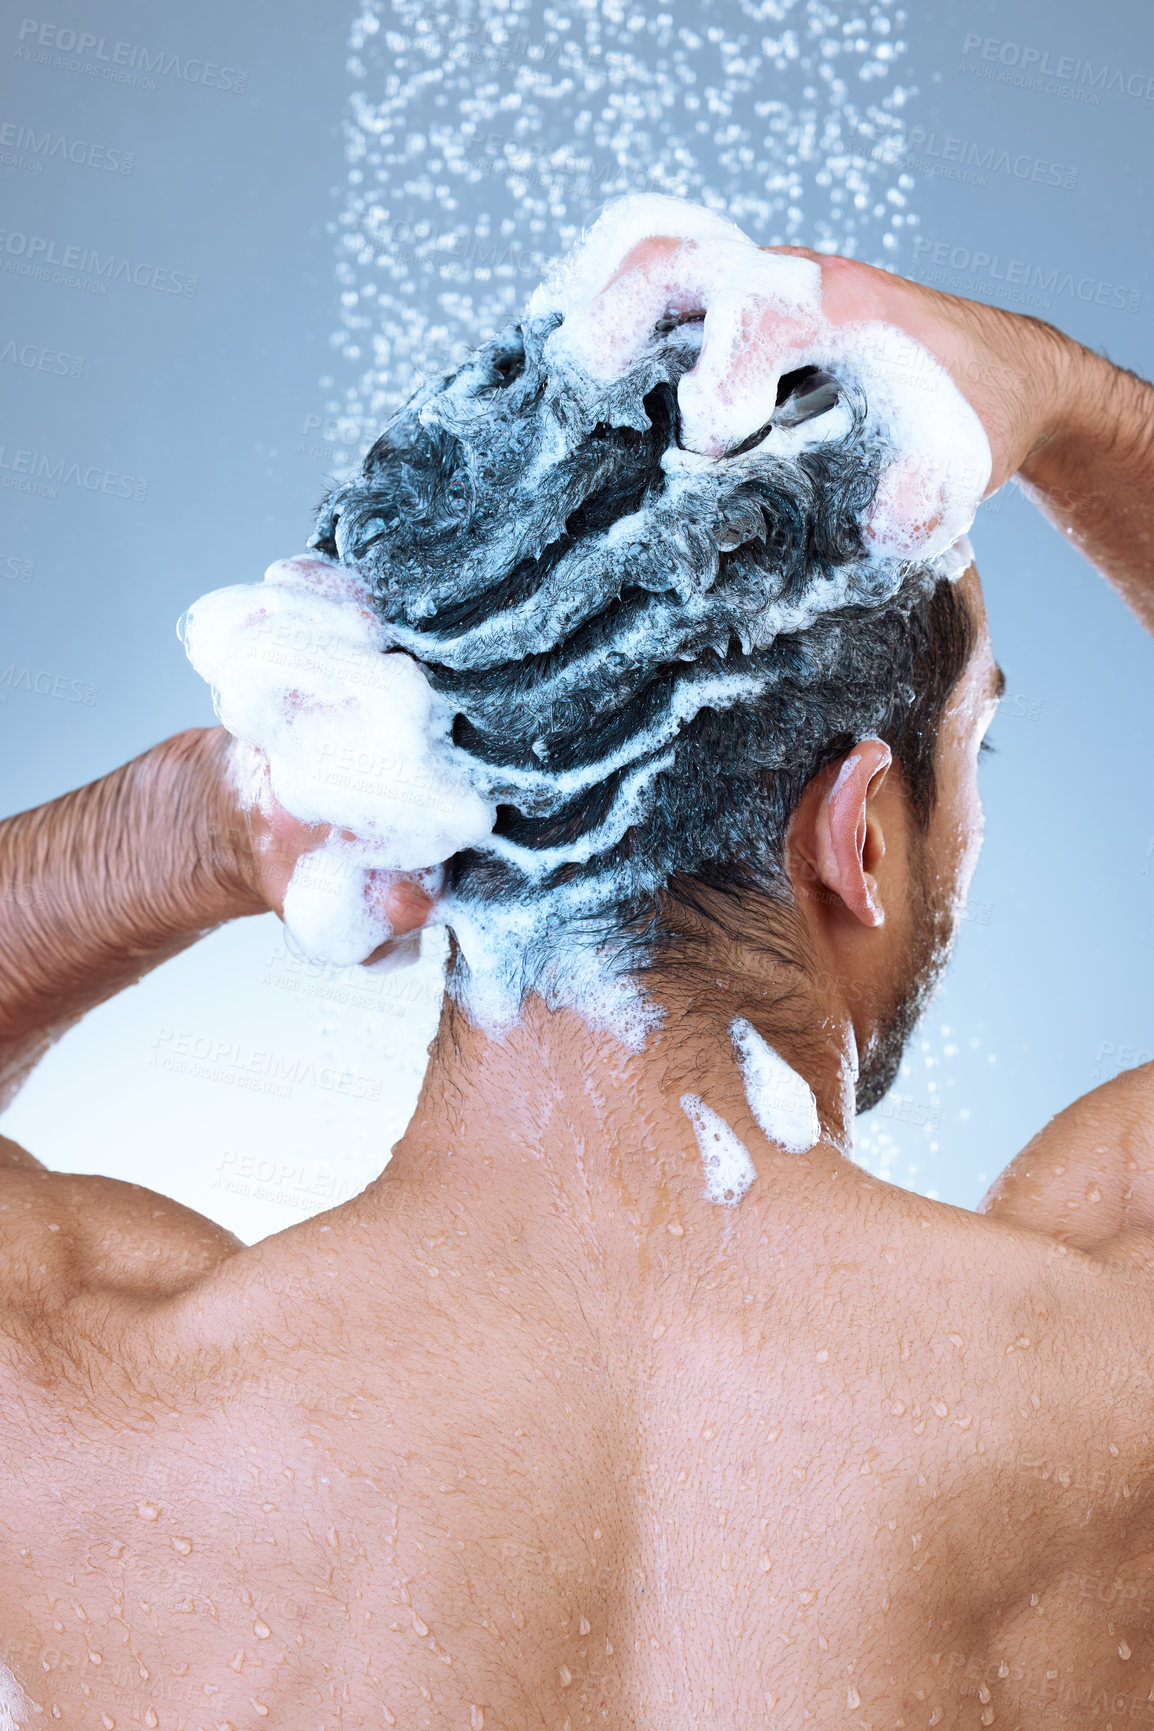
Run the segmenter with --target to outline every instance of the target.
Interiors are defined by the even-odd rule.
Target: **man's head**
[[[932,816],[943,809],[938,730],[981,631],[955,586],[932,567],[869,555],[860,531],[888,451],[865,433],[864,404],[852,381],[815,378],[811,368],[785,378],[762,435],[715,461],[681,450],[677,435],[677,384],[700,350],[700,323],[656,328],[648,352],[623,376],[606,383],[578,373],[550,345],[555,316],[506,332],[452,377],[423,391],[382,435],[359,475],[327,500],[313,544],[369,578],[395,644],[418,659],[455,716],[452,738],[499,815],[489,842],[452,860],[448,917],[461,947],[452,989],[481,1018],[508,1019],[527,990],[609,1022],[640,1000],[628,980],[669,1001],[671,984],[708,973],[714,944],[740,942],[755,907],[764,931],[804,928],[808,964],[863,959],[810,917],[812,900],[790,853],[806,798],[875,739],[893,754],[889,776],[873,765],[865,799],[900,798],[910,824],[908,875],[926,870],[927,908],[936,884]],[[875,1003],[858,1032],[868,1048],[901,1022],[894,940],[886,935],[893,1004]],[[908,962],[919,959],[911,922]]]
[[[935,595],[936,632],[930,637],[935,663],[922,672],[919,752],[912,763],[901,739],[866,738],[810,779],[793,813],[786,842],[786,862],[815,977],[830,1001],[844,1005],[855,1034],[860,1064],[856,1093],[859,1111],[878,1103],[893,1083],[904,1047],[948,959],[982,840],[983,816],[977,778],[978,751],[1004,688],[1004,676],[993,660],[978,575],[972,565],[959,583]]]

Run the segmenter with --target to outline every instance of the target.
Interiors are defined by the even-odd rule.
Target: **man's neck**
[[[651,1034],[643,1052],[631,1051],[609,1033],[594,1031],[573,1011],[552,1012],[531,998],[519,1023],[492,1039],[451,1006],[446,1009],[416,1113],[375,1193],[392,1207],[402,1198],[419,1211],[467,1212],[472,1226],[513,1234],[537,1260],[624,1257],[626,1269],[651,1234],[695,1231],[718,1237],[750,1208],[745,1199],[729,1205],[709,1201],[702,1152],[681,1100],[690,1093],[719,1115],[747,1148],[756,1176],[748,1195],[762,1200],[811,1190],[816,1175],[846,1166],[852,1131],[852,1036],[847,1023],[822,1017],[802,1039],[759,1025],[748,1004],[733,1011],[746,1018],[813,1091],[823,1136],[811,1151],[789,1152],[758,1127],[729,1030],[732,1017],[669,1019]]]

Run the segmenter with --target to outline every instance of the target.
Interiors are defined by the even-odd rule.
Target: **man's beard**
[[[912,888],[915,911],[907,957],[896,999],[882,1016],[872,1038],[861,1056],[856,1089],[856,1110],[860,1114],[877,1105],[885,1097],[897,1077],[906,1044],[932,998],[952,951],[959,915],[956,899],[932,882],[924,848],[917,849],[915,879]]]

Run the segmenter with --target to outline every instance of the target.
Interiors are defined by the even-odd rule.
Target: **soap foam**
[[[698,362],[682,379],[678,389],[683,445],[716,458],[742,444],[769,424],[780,378],[811,365],[860,390],[869,408],[862,436],[881,438],[894,454],[883,474],[865,533],[878,556],[935,559],[969,529],[991,475],[991,452],[979,419],[944,367],[913,337],[879,320],[835,326],[823,317],[820,266],[811,260],[767,252],[721,214],[666,196],[645,193],[616,201],[588,231],[583,241],[530,300],[530,316],[553,314],[564,320],[546,347],[553,365],[566,358],[576,371],[604,381],[618,377],[644,353],[658,319],[704,314],[704,342]],[[817,437],[828,440],[834,427],[824,414],[800,429],[770,426],[755,449],[786,454]],[[663,249],[659,257],[613,281],[622,264],[646,238]]]
[[[385,431],[359,476],[332,491],[312,543],[325,557],[277,562],[260,585],[226,587],[198,600],[183,621],[187,653],[213,687],[222,724],[268,759],[268,790],[293,817],[332,831],[298,863],[284,903],[288,941],[307,956],[345,966],[391,937],[383,894],[398,873],[432,871],[464,852],[515,869],[520,881],[487,897],[458,882],[439,908],[468,967],[467,1008],[490,1028],[516,1020],[525,991],[573,1004],[636,1046],[656,1014],[613,968],[614,910],[658,889],[675,853],[668,791],[714,718],[772,700],[804,662],[806,629],[836,609],[884,604],[921,579],[931,553],[956,576],[959,556],[948,549],[978,497],[944,479],[946,433],[966,452],[965,403],[924,387],[937,363],[888,326],[833,332],[820,318],[820,277],[812,262],[762,253],[725,216],[679,200],[644,194],[612,206],[533,298],[531,314],[447,379],[431,381]],[[836,400],[798,419],[771,423],[758,444],[721,460],[677,446],[675,406],[701,366],[715,314],[724,351],[751,293],[803,334],[805,363],[837,368]],[[610,347],[600,293],[640,237],[672,233],[688,286],[673,307],[660,270],[629,287]],[[717,389],[710,437],[732,437],[765,416],[767,397]],[[796,753],[786,730],[758,740],[758,772],[786,766]],[[864,550],[852,516],[876,495],[890,501],[873,511],[873,547]],[[654,318],[694,313],[702,300],[705,320],[654,332]],[[595,823],[573,821],[576,804],[605,790]],[[922,426],[923,397],[941,410],[933,437]],[[926,438],[928,470],[900,441]],[[599,866],[630,837],[627,860]],[[916,572],[905,556],[912,543],[926,556]],[[789,645],[775,663],[763,657],[782,637]],[[496,835],[498,806],[514,812]]]
[[[478,793],[449,740],[453,711],[435,694],[419,664],[403,653],[389,653],[389,637],[357,573],[312,558],[275,562],[260,585],[238,585],[211,592],[192,605],[181,624],[186,649],[196,669],[213,687],[219,720],[235,737],[266,755],[271,794],[287,812],[308,825],[332,826],[334,833],[298,860],[285,900],[286,934],[298,953],[339,966],[359,962],[393,934],[382,906],[382,892],[397,874],[430,869],[489,834],[496,808]]]
[[[762,1038],[747,1020],[737,1017],[731,1024],[730,1033],[741,1067],[747,1100],[758,1124],[767,1139],[778,1143],[790,1153],[804,1153],[821,1140],[821,1127],[814,1095],[807,1083]]]
[[[704,1103],[699,1096],[687,1092],[681,1098],[681,1107],[692,1124],[706,1172],[706,1198],[717,1204],[735,1207],[755,1180],[756,1172],[748,1150],[724,1119]]]

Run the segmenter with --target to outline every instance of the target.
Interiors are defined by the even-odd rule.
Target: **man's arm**
[[[227,920],[267,910],[268,904],[252,887],[247,828],[228,774],[229,738],[220,728],[190,730],[174,736],[99,781],[0,823],[0,1105],[6,1104],[47,1048],[85,1013]]]
[[[1110,580],[1148,630],[1154,631],[1154,386],[1135,375],[1064,337],[1063,360],[1058,370],[1061,392],[1054,412],[1018,473],[1019,485],[1046,516]]]

